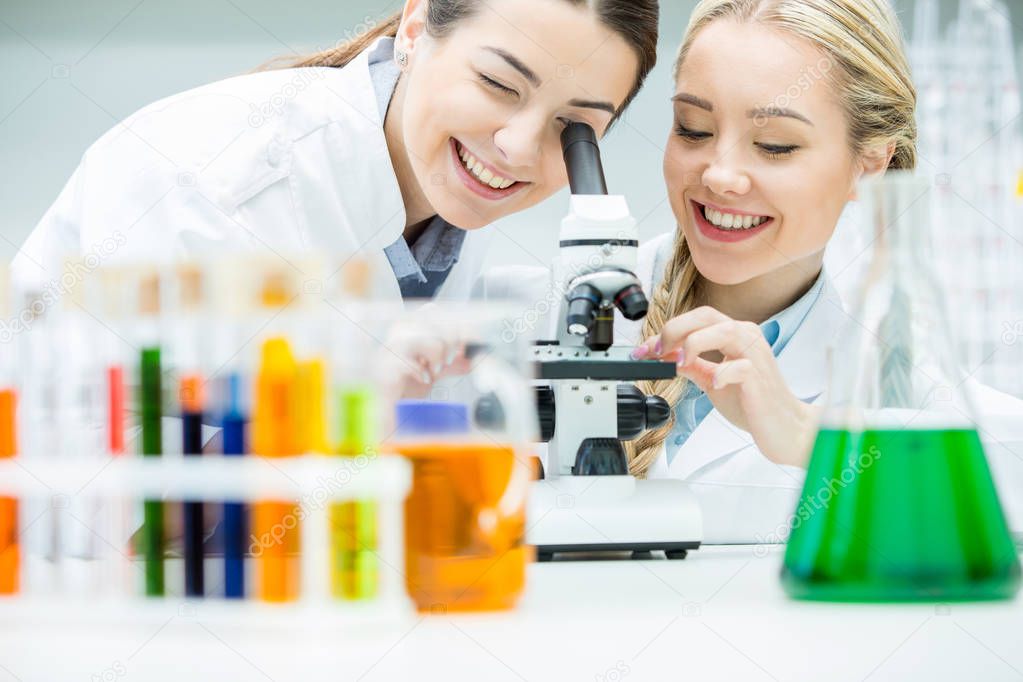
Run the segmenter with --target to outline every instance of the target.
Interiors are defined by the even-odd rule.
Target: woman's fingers
[[[660,333],[648,338],[633,351],[632,355],[633,359],[667,359],[678,360],[677,351],[681,349],[683,343],[690,334],[700,329],[729,320],[725,315],[710,307],[704,306],[685,313],[666,322]]]
[[[705,306],[695,309],[668,321],[663,328],[659,336],[660,344],[660,354],[665,354],[682,348],[684,341],[696,331],[718,324],[730,321],[728,317],[711,307]]]
[[[682,364],[697,358],[702,354],[711,351],[718,351],[729,358],[741,358],[746,357],[766,347],[766,342],[758,325],[751,322],[740,322],[725,318],[727,320],[696,331],[688,335],[680,345],[684,355],[678,359]]]
[[[755,370],[754,362],[747,358],[722,362],[718,365],[711,381],[711,385],[714,390],[719,390],[731,385],[738,385],[746,383],[752,376]]]
[[[678,368],[678,374],[688,379],[696,384],[700,389],[706,393],[712,388],[714,380],[719,364],[700,358],[696,358],[693,362],[685,363],[679,363]]]

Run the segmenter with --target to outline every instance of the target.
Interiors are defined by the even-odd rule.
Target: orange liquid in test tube
[[[406,582],[409,593],[420,610],[468,611],[509,609],[514,605],[524,588],[526,567],[532,556],[532,548],[524,544],[525,524],[525,492],[517,493],[515,487],[523,484],[523,475],[513,447],[493,444],[465,443],[419,444],[394,443],[391,447],[409,459],[413,467],[413,486],[405,508],[406,538]]]
[[[20,550],[18,535],[18,500],[10,497],[0,497],[0,594],[15,594],[19,588]],[[14,389],[1,389],[0,394],[0,458],[10,458],[15,456],[17,449],[16,426],[16,395]]]
[[[256,382],[252,429],[253,451],[256,455],[271,458],[293,456],[300,453],[297,381],[297,366],[288,342],[280,337],[264,342],[261,363]],[[297,600],[299,593],[299,543],[298,506],[296,502],[278,501],[256,502],[253,509],[253,529],[255,544],[257,593],[263,601],[282,602]]]

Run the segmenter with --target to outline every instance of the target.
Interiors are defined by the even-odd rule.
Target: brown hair
[[[879,143],[894,143],[895,149],[888,167],[893,170],[913,169],[916,164],[917,130],[915,120],[916,95],[904,49],[899,21],[886,0],[701,0],[692,13],[675,65],[675,78],[699,31],[718,18],[768,25],[812,42],[830,66],[826,73],[843,107],[849,129],[849,146],[856,155]],[[680,229],[675,239],[674,250],[662,280],[655,288],[643,329],[644,340],[660,332],[667,321],[696,307],[701,278],[692,259],[689,247]],[[631,474],[643,476],[659,455],[660,448],[674,425],[674,406],[686,391],[686,379],[638,382],[645,393],[661,395],[673,408],[670,422],[626,444]]]
[[[657,0],[561,0],[576,5],[589,6],[605,25],[620,35],[636,53],[639,63],[635,84],[616,114],[616,119],[639,92],[647,76],[656,64],[659,9]],[[402,13],[398,12],[355,38],[323,51],[296,57],[287,57],[271,61],[263,68],[326,67],[344,67],[378,38],[396,36],[401,20]],[[426,28],[429,35],[437,39],[442,39],[451,33],[460,21],[473,15],[478,9],[481,0],[428,0]]]

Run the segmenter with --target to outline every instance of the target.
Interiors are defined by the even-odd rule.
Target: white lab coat
[[[378,273],[392,273],[382,249],[396,241],[404,229],[406,217],[397,181],[390,161],[368,65],[369,51],[387,48],[378,41],[343,68],[287,69],[239,76],[177,94],[147,106],[110,130],[88,149],[62,192],[31,234],[11,266],[15,286],[23,290],[59,280],[63,260],[69,256],[93,256],[90,261],[148,262],[242,251],[288,256],[312,251],[327,255],[364,254]],[[459,259],[436,298],[464,300],[478,275],[489,236],[485,230],[469,232]],[[380,298],[400,301],[400,289],[392,275],[379,277]]]
[[[647,476],[685,479],[699,500],[703,516],[705,542],[709,544],[783,542],[806,476],[804,468],[774,464],[761,454],[750,435],[732,424],[714,408],[696,428],[668,465],[664,446]],[[981,420],[981,434],[1011,528],[1017,532],[1023,531],[1023,402],[968,379],[967,386]],[[824,400],[828,378],[827,349],[848,318],[836,289],[827,279],[821,295],[778,357],[778,365],[791,391],[799,398],[815,404]],[[491,271],[477,286],[477,293],[495,297],[514,297],[527,300],[531,311],[548,309],[550,277],[543,269],[516,267]],[[674,233],[666,233],[640,246],[636,273],[649,295],[659,283],[672,252]],[[555,338],[556,304],[534,324],[535,317],[525,313],[521,321],[540,338]],[[616,315],[615,343],[633,346],[641,341],[642,322],[630,322]]]

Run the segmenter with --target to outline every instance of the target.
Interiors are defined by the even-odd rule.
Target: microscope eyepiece
[[[568,124],[561,135],[561,143],[572,195],[604,195],[608,193],[598,145],[595,132],[588,124],[576,122]]]
[[[581,283],[573,288],[567,296],[568,306],[566,318],[568,333],[579,336],[586,336],[589,332],[602,299],[601,292],[591,284]]]
[[[622,290],[615,298],[615,304],[626,319],[633,321],[641,319],[645,317],[648,311],[648,301],[640,285],[633,284]]]

